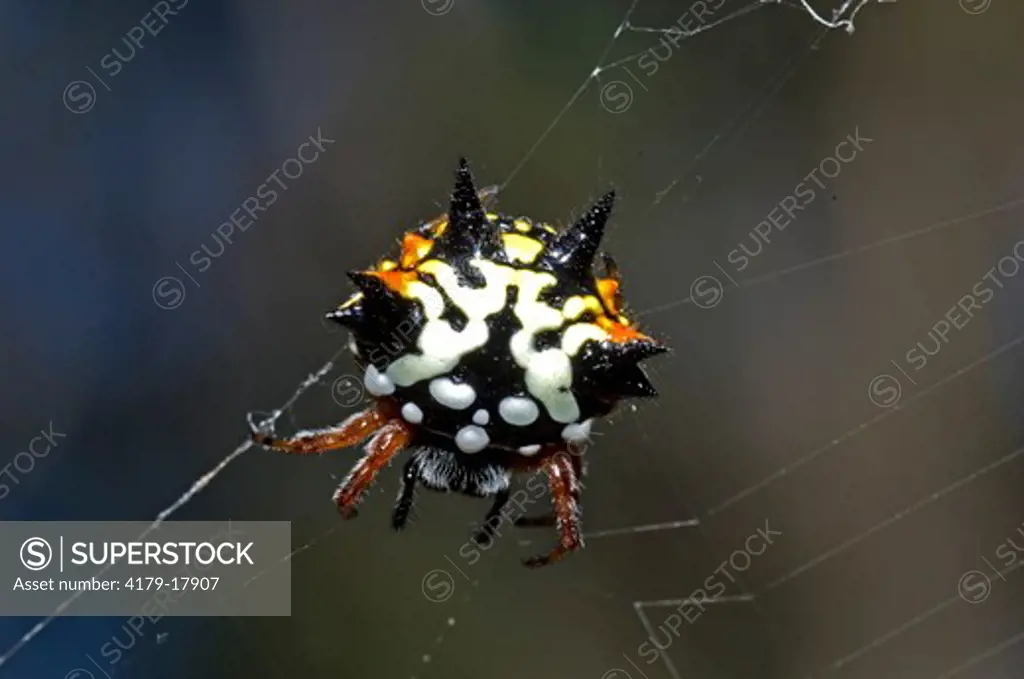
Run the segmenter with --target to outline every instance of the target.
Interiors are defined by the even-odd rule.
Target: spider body
[[[373,434],[367,453],[334,495],[342,515],[353,516],[356,505],[376,474],[403,446],[416,449],[403,472],[403,486],[392,518],[397,530],[405,526],[417,482],[433,490],[496,498],[477,540],[488,542],[508,500],[510,480],[515,472],[545,471],[551,489],[554,513],[547,517],[518,519],[517,525],[557,525],[560,545],[548,555],[528,560],[528,566],[549,563],[582,546],[578,507],[583,450],[594,420],[610,413],[621,399],[656,395],[638,363],[666,349],[642,333],[623,315],[619,275],[613,259],[604,256],[604,275],[594,273],[594,260],[615,196],[609,192],[572,226],[561,232],[544,223],[485,211],[486,191],[477,193],[464,159],[459,167],[448,213],[404,235],[399,256],[381,261],[372,269],[348,274],[359,291],[326,317],[350,329],[350,347],[375,405],[335,427],[279,440],[254,431],[256,441],[287,452],[315,452],[351,445]]]

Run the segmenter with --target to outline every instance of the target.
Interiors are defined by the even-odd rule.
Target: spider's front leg
[[[541,467],[548,477],[553,508],[553,518],[559,534],[559,543],[550,553],[525,559],[523,563],[528,567],[538,567],[559,561],[572,552],[584,547],[579,518],[580,514],[578,498],[579,494],[579,481],[577,473],[577,464],[572,460],[573,456],[567,452],[560,452],[545,460]]]
[[[249,424],[253,441],[268,448],[289,454],[314,454],[349,447],[357,444],[386,425],[394,417],[386,408],[376,405],[366,410],[354,414],[339,424],[328,428],[301,432],[289,438],[277,439],[259,430],[250,415]]]
[[[356,507],[365,492],[373,483],[377,475],[413,437],[413,430],[394,410],[393,405],[383,400],[377,402],[373,407],[355,414],[336,426],[323,429],[301,432],[289,438],[279,439],[265,433],[256,426],[251,417],[249,422],[253,441],[270,449],[290,454],[314,454],[354,446],[373,434],[364,455],[336,491],[333,498],[343,518],[354,518],[357,514]]]
[[[397,418],[388,421],[378,430],[366,448],[366,454],[355,466],[334,494],[334,500],[342,517],[348,519],[357,516],[356,505],[360,502],[364,494],[372,485],[378,473],[391,462],[396,455],[412,441],[414,431],[404,420]]]

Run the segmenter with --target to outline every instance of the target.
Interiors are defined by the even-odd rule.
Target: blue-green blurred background
[[[661,397],[598,427],[583,499],[585,531],[598,532],[583,552],[549,569],[526,571],[518,562],[555,539],[549,532],[512,533],[462,576],[452,567],[486,501],[421,493],[415,524],[400,536],[388,527],[398,468],[386,471],[357,519],[294,558],[291,618],[164,619],[132,637],[121,619],[58,619],[0,669],[1,677],[97,679],[194,677],[638,678],[815,677],[1018,677],[1024,653],[1024,573],[1006,574],[982,605],[960,600],[956,584],[1022,524],[1024,461],[1004,458],[1024,444],[1021,346],[984,358],[1023,334],[1024,277],[1001,276],[991,299],[914,374],[904,357],[932,328],[1024,235],[1024,96],[1023,5],[1013,0],[908,0],[864,6],[853,33],[826,30],[797,4],[765,6],[674,44],[643,28],[695,27],[690,1],[638,0],[627,27],[604,52],[630,6],[627,0],[187,2],[112,75],[101,63],[155,5],[145,2],[4,2],[0,12],[0,50],[3,54],[0,408],[6,464],[48,423],[67,436],[0,500],[0,520],[151,520],[244,439],[244,413],[276,408],[345,342],[320,316],[351,292],[344,272],[372,263],[406,229],[441,212],[458,156],[467,155],[480,184],[502,184],[501,209],[563,224],[609,186],[621,196],[606,242],[625,274],[627,299],[648,330],[675,349],[650,367]],[[251,449],[173,518],[292,520],[296,547],[338,525],[330,494],[355,459],[356,450],[299,460]],[[673,610],[635,603],[686,597],[766,521],[784,536],[744,572],[728,594],[758,593],[756,601],[718,604],[671,639],[666,662],[645,663],[636,650]],[[741,272],[727,258],[783,198],[856,130],[872,140]],[[335,142],[201,273],[188,260],[204,246],[217,253],[214,231],[316,131]],[[343,363],[281,419],[279,430],[337,422],[349,412],[332,399],[332,381],[352,370]],[[711,309],[687,301],[694,280],[709,275],[737,281]],[[425,599],[421,581],[434,568],[452,571],[456,594],[441,604]],[[182,280],[185,296],[173,310],[155,304],[154,285],[168,275]],[[901,382],[898,410],[876,406],[880,373]],[[12,646],[36,620],[0,619],[0,652]],[[600,531],[696,518],[700,526],[600,536]],[[589,73],[656,45],[661,60],[655,73],[634,61]],[[98,651],[115,637],[131,647],[112,665]],[[813,8],[826,18],[841,0],[815,0]],[[751,4],[728,0],[709,22]]]

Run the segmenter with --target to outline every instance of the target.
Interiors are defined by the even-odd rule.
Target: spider
[[[552,563],[583,547],[579,499],[584,468],[582,454],[594,420],[609,414],[623,398],[657,396],[639,363],[668,349],[640,331],[622,312],[621,280],[615,260],[602,254],[603,274],[595,274],[594,259],[614,202],[614,192],[607,193],[570,227],[560,232],[547,224],[485,211],[497,189],[476,190],[467,162],[460,160],[448,212],[403,235],[399,256],[383,259],[373,269],[348,273],[358,292],[325,316],[350,330],[349,345],[374,404],[337,425],[280,439],[249,422],[254,443],[290,454],[311,454],[353,446],[369,438],[364,454],[332,496],[343,518],[356,517],[358,504],[379,474],[405,447],[414,451],[405,465],[391,524],[396,531],[406,527],[418,482],[430,490],[495,498],[473,540],[489,545],[509,498],[513,474],[544,472],[552,500],[551,514],[519,517],[513,525],[556,527],[559,538],[551,552],[523,560],[530,568]]]

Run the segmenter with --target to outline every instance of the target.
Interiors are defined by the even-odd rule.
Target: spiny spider
[[[614,191],[605,195],[564,232],[526,218],[486,212],[484,204],[497,190],[477,191],[464,158],[459,166],[448,212],[404,235],[397,259],[382,259],[373,269],[348,273],[359,292],[325,316],[350,330],[350,346],[374,405],[329,428],[299,432],[284,440],[250,425],[254,442],[290,454],[311,454],[352,446],[371,436],[364,455],[336,491],[333,498],[343,518],[356,517],[356,507],[377,476],[404,447],[414,451],[405,466],[392,520],[394,530],[405,528],[418,481],[429,489],[495,499],[475,540],[489,545],[507,502],[513,473],[544,471],[548,481],[554,513],[516,519],[516,526],[555,526],[560,537],[557,546],[547,554],[523,560],[530,568],[551,563],[582,547],[579,499],[583,468],[581,444],[588,441],[593,419],[609,414],[621,398],[657,396],[639,363],[668,349],[642,333],[624,316],[618,269],[613,259],[603,255],[603,276],[595,275],[593,261],[614,201]],[[406,342],[393,346],[399,333]]]

